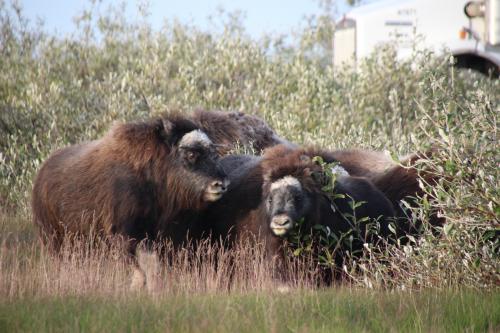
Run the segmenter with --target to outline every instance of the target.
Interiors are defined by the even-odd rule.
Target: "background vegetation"
[[[332,68],[329,46],[333,25],[327,14],[309,19],[303,30],[289,37],[253,39],[247,35],[237,15],[227,14],[220,18],[220,31],[208,32],[175,22],[167,23],[161,31],[153,31],[146,21],[147,9],[137,22],[129,22],[117,7],[99,16],[92,5],[76,21],[78,31],[64,39],[45,33],[43,27],[27,21],[18,6],[0,2],[0,244],[0,329],[35,329],[49,313],[60,313],[44,328],[108,330],[108,323],[88,321],[96,315],[129,317],[114,329],[147,330],[144,317],[152,319],[154,328],[198,330],[186,320],[216,313],[221,322],[244,311],[248,323],[229,321],[225,329],[231,331],[235,326],[271,330],[329,330],[327,324],[346,328],[362,316],[374,319],[355,326],[361,330],[398,330],[402,327],[418,331],[454,329],[498,330],[500,323],[498,287],[500,283],[499,239],[500,229],[498,119],[500,104],[500,81],[453,69],[450,57],[438,58],[429,52],[416,52],[409,61],[397,61],[392,49],[382,49],[358,65],[360,69]],[[261,294],[259,290],[273,289],[258,255],[245,255],[258,269],[242,274],[237,289],[217,280],[217,273],[173,281],[160,299],[144,301],[145,295],[127,294],[129,271],[119,254],[81,249],[63,258],[52,258],[40,250],[30,218],[29,200],[32,181],[41,163],[58,147],[100,137],[113,121],[142,119],[173,110],[191,111],[197,108],[235,110],[258,114],[269,122],[279,134],[292,141],[329,148],[360,147],[389,151],[394,157],[436,146],[438,154],[421,164],[434,167],[444,178],[436,189],[427,188],[417,212],[425,218],[431,203],[448,221],[438,234],[425,229],[423,237],[403,246],[395,244],[381,253],[368,248],[363,258],[349,263],[344,269],[352,278],[341,287],[328,291],[308,291],[307,277],[297,283],[297,291],[285,296]],[[464,318],[463,326],[449,326],[439,317]],[[86,309],[75,321],[66,321],[82,307]],[[428,288],[449,290],[436,298]],[[292,314],[304,312],[304,325]],[[220,325],[210,316],[205,327]],[[381,290],[407,290],[392,295]],[[174,296],[179,289],[189,296]],[[383,322],[388,318],[396,318],[394,323]],[[388,311],[376,313],[380,305]],[[189,268],[181,264],[178,272]]]

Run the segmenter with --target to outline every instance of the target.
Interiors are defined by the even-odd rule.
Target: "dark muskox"
[[[415,198],[424,195],[424,191],[420,186],[420,180],[432,186],[437,184],[439,176],[428,171],[419,171],[416,166],[420,159],[428,159],[432,154],[432,150],[425,153],[416,153],[403,158],[399,164],[395,162],[388,156],[380,152],[354,149],[330,151],[324,159],[329,162],[338,162],[350,175],[368,178],[392,203],[397,214],[398,220],[396,224],[399,238],[407,234],[419,235],[422,224],[422,221],[416,219],[408,209],[401,204],[403,199],[411,206],[416,207]],[[433,212],[429,218],[429,224],[433,226],[441,226],[444,222],[443,218],[438,217],[437,212]]]
[[[186,237],[188,225],[182,223],[183,217],[191,212],[201,210],[209,203],[218,200],[226,190],[227,181],[218,161],[218,156],[212,142],[193,122],[178,115],[172,115],[165,119],[116,125],[101,139],[61,149],[53,153],[43,165],[35,180],[32,197],[33,221],[38,226],[43,241],[53,249],[58,250],[64,238],[69,235],[87,235],[92,232],[105,236],[119,235],[127,242],[130,254],[134,254],[138,242],[145,239],[171,238],[174,242],[182,242]]]
[[[333,191],[338,197],[328,196],[322,189],[325,184],[323,167],[312,160],[316,156],[327,156],[324,152],[311,149],[296,149],[281,145],[267,150],[263,157],[231,156],[222,159],[221,163],[231,171],[228,175],[231,181],[227,194],[219,201],[209,207],[206,221],[213,225],[213,233],[215,237],[229,237],[231,242],[247,238],[256,238],[265,242],[267,254],[271,257],[281,257],[281,250],[286,238],[301,220],[301,232],[310,233],[314,225],[318,224],[327,227],[333,232],[340,234],[354,232],[357,236],[349,251],[361,250],[364,242],[376,242],[379,238],[388,236],[390,219],[394,217],[393,207],[389,200],[366,179],[359,177],[352,177],[339,171]],[[360,222],[368,218],[377,229],[377,233],[369,232],[367,227],[371,223],[355,223],[353,216]],[[356,208],[351,204],[365,202]]]
[[[218,150],[221,155],[224,155],[238,147],[238,145],[249,148],[259,153],[266,148],[281,144],[293,145],[285,139],[278,136],[276,132],[262,119],[257,116],[238,112],[211,111],[197,110],[190,117],[200,128],[204,130],[212,141],[218,146]]]

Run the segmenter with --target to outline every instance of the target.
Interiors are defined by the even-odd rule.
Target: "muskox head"
[[[199,129],[195,129],[183,135],[180,139],[177,148],[177,155],[182,166],[185,179],[203,188],[203,200],[207,202],[217,201],[225,192],[229,183],[226,177],[226,174],[219,162],[219,156],[216,151],[215,146],[205,133]]]
[[[265,184],[264,198],[267,212],[269,226],[274,235],[279,236],[285,236],[292,230],[298,221],[304,218],[308,215],[309,211],[314,200],[314,194],[306,189],[298,178],[291,175],[288,175]]]
[[[127,143],[132,147],[126,150],[135,152],[142,158],[134,158],[134,160],[146,161],[143,167],[150,172],[149,176],[161,184],[167,193],[172,206],[177,209],[186,206],[193,208],[199,208],[205,204],[220,199],[225,192],[228,185],[227,176],[219,162],[219,156],[216,152],[215,146],[205,133],[195,124],[183,115],[173,113],[162,119],[158,119],[140,126],[128,126],[126,130],[121,136],[128,139]],[[155,133],[149,132],[152,127]],[[150,140],[152,136],[156,140]]]
[[[322,189],[325,184],[325,174],[321,165],[313,161],[313,157],[322,152],[299,150],[284,146],[271,149],[267,153],[262,164],[264,179],[262,194],[266,212],[268,226],[275,236],[285,236],[303,219],[306,227],[310,227],[309,223],[318,222],[325,207],[330,207],[330,201]],[[341,171],[331,170],[336,173]]]
[[[284,236],[288,234],[301,219],[310,220],[314,218],[311,214],[314,213],[318,195],[320,195],[321,188],[315,180],[313,173],[321,171],[321,168],[313,162],[309,156],[305,155],[298,150],[291,149],[290,147],[283,146],[268,150],[265,155],[263,163],[263,174],[264,178],[263,189],[263,198],[269,225],[269,227],[274,235],[279,236]]]

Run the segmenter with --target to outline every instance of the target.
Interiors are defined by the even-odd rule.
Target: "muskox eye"
[[[191,162],[195,162],[197,157],[197,154],[195,152],[189,151],[188,151],[186,156],[190,163]]]
[[[272,204],[272,197],[269,197],[267,200],[269,205]]]

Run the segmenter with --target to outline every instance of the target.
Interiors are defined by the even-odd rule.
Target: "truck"
[[[382,0],[357,7],[345,14],[336,24],[333,41],[333,65],[336,67],[348,64],[356,67],[360,60],[369,55],[380,45],[389,44],[396,49],[398,59],[408,59],[416,50],[423,49],[430,50],[438,55],[447,53],[453,55],[456,67],[469,68],[497,78],[500,74],[500,0]]]

